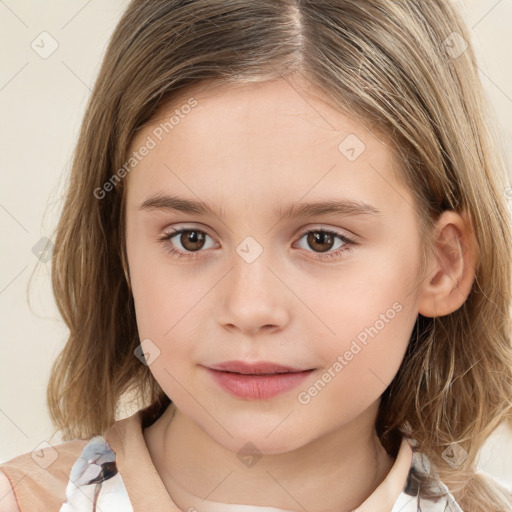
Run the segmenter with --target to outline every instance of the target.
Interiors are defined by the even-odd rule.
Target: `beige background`
[[[27,301],[28,280],[38,261],[32,250],[40,239],[51,234],[61,207],[62,183],[68,170],[81,119],[109,37],[128,2],[124,0],[46,0],[0,0],[0,32],[2,51],[0,72],[1,146],[0,228],[2,234],[0,276],[0,462],[30,451],[49,438],[51,426],[46,408],[45,388],[51,364],[65,342],[66,330],[56,308],[50,286],[48,263],[40,263],[34,274],[30,306]],[[512,154],[512,66],[510,55],[512,44],[512,0],[468,0],[459,2],[467,19],[480,60],[479,66],[484,86],[496,110],[498,127],[502,132],[507,154]],[[482,453],[481,468],[512,484],[512,435],[501,427],[488,441]],[[30,47],[45,37],[47,50],[51,43],[50,36],[39,36],[47,31],[59,46],[46,60],[42,58]],[[60,442],[57,436],[51,440],[53,444]]]

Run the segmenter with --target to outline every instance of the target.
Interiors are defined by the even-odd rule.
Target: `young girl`
[[[48,391],[49,414],[66,442],[24,454],[1,465],[0,511],[198,511],[321,512],[512,511],[511,483],[499,482],[477,469],[479,449],[497,426],[512,415],[511,280],[512,235],[505,197],[506,174],[484,118],[484,100],[468,31],[448,0],[258,0],[132,0],[108,47],[82,126],[64,208],[56,233],[52,272],[56,299],[71,336],[52,370]],[[138,412],[119,420],[119,408],[130,394],[140,399]]]

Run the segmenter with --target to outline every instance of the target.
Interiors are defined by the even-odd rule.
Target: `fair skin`
[[[175,480],[193,494],[215,501],[257,505],[313,512],[349,512],[361,504],[385,478],[394,461],[381,446],[374,429],[380,397],[398,371],[418,314],[433,317],[451,313],[465,301],[472,283],[475,257],[467,220],[454,212],[444,212],[436,226],[442,254],[429,260],[428,272],[419,286],[413,286],[420,266],[420,233],[412,195],[395,177],[397,162],[388,145],[359,123],[329,106],[318,91],[290,86],[285,80],[255,84],[190,90],[155,122],[138,133],[131,150],[139,148],[156,127],[192,96],[199,102],[149,153],[126,178],[126,248],[140,340],[149,339],[160,352],[149,369],[178,409],[171,423],[168,411],[143,432],[150,454],[167,490],[182,511],[190,505],[179,501]],[[244,400],[222,391],[203,366],[230,360],[268,361],[314,370],[300,387],[267,400]],[[273,211],[294,202],[312,202],[334,199],[362,200],[380,211],[380,215],[327,213],[277,220]],[[298,394],[311,388],[365,329],[375,325],[388,314],[378,331],[326,386],[306,404],[298,400]],[[146,197],[160,193],[200,201],[223,209],[223,217],[152,208],[139,209]],[[250,235],[264,250],[251,264],[239,255],[236,248]],[[352,133],[366,146],[353,162],[337,148]],[[186,228],[205,237],[202,245],[178,234],[164,246],[158,239],[172,228]],[[252,468],[242,464],[236,453],[250,441],[262,456]],[[316,244],[305,234],[322,228],[335,233],[333,238]],[[167,251],[170,246],[185,255],[179,259]],[[356,242],[348,245],[335,235],[344,235]]]

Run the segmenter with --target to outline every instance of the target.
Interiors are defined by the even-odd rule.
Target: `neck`
[[[349,512],[356,508],[371,494],[387,475],[394,461],[384,450],[374,430],[378,402],[352,422],[292,451],[278,454],[263,454],[255,465],[245,467],[234,453],[218,443],[178,409],[172,418],[169,408],[154,424],[144,430],[144,436],[155,466],[172,499],[181,510],[188,510],[189,504],[179,502],[185,496],[180,490],[184,489],[195,496],[218,502],[243,504],[313,512]]]

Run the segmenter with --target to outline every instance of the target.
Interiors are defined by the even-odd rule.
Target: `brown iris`
[[[199,231],[195,230],[188,230],[182,232],[180,236],[180,241],[184,248],[189,251],[196,251],[202,248],[204,244],[205,240],[205,234]]]
[[[318,252],[325,252],[331,249],[334,242],[334,236],[329,233],[320,231],[313,231],[308,234],[307,239],[308,244],[311,248],[315,248],[315,245],[319,244],[320,245],[324,245],[324,247],[320,247]],[[325,247],[326,244],[330,246]]]

